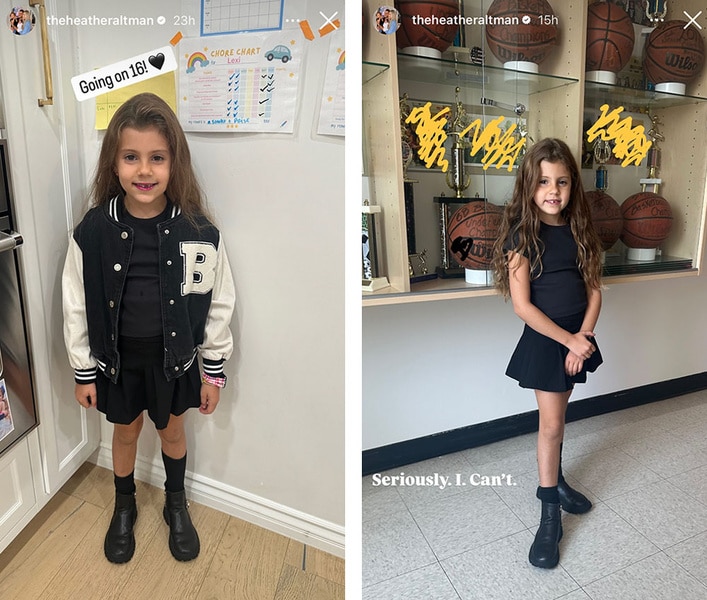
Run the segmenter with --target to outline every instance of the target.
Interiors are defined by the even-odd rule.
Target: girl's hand
[[[572,376],[578,374],[582,369],[584,361],[577,355],[570,351],[567,355],[565,362],[565,368],[567,375]]]
[[[75,398],[83,408],[90,408],[96,406],[96,400],[97,396],[95,383],[87,384],[77,384],[75,386]]]
[[[211,414],[215,410],[220,398],[220,388],[206,383],[202,383],[200,396],[201,398],[201,404],[198,411],[203,414]]]
[[[585,360],[591,357],[596,348],[588,338],[589,337],[593,338],[595,334],[590,331],[580,331],[572,336],[566,347],[579,358]]]

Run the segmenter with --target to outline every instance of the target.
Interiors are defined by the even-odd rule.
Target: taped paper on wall
[[[95,130],[105,130],[114,114],[122,104],[135,95],[146,92],[151,92],[161,97],[172,109],[176,114],[177,110],[176,95],[176,83],[173,71],[130,86],[96,97],[96,107]]]
[[[274,34],[230,35],[206,40],[202,38],[183,39],[179,48],[179,117],[185,131],[260,132],[293,133],[302,56],[301,45],[287,33],[279,32]]]
[[[344,32],[342,28],[330,34],[330,44],[328,53],[322,98],[317,133],[325,135],[345,136],[345,119],[344,115],[345,103],[345,65]]]
[[[273,30],[278,30],[282,28],[282,17],[284,0],[201,0],[201,36],[219,35],[239,32]]]

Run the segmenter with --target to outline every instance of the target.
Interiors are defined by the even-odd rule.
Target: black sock
[[[557,486],[547,487],[542,487],[538,486],[536,494],[537,498],[544,502],[556,504],[559,504],[559,498]]]
[[[114,482],[115,488],[117,493],[124,494],[134,494],[136,490],[134,479],[134,471],[128,475],[123,477],[119,477],[114,472]]]
[[[162,457],[166,473],[165,490],[169,492],[178,492],[184,490],[184,484],[186,464],[186,453],[181,459],[175,459],[168,456],[162,451]]]

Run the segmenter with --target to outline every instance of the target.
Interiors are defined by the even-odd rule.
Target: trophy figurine
[[[381,208],[371,204],[367,198],[363,200],[362,211],[362,290],[366,292],[373,292],[389,286],[388,278],[382,273],[381,258],[379,253],[381,245],[377,219],[381,213]]]
[[[455,193],[455,197],[460,198],[464,198],[464,191],[470,186],[470,176],[465,174],[464,167],[464,150],[466,146],[458,132],[453,132],[454,140],[451,152],[452,154],[452,168],[446,175],[446,183]]]
[[[453,196],[442,195],[434,197],[434,202],[438,204],[439,216],[440,251],[440,265],[436,269],[437,275],[442,278],[464,277],[464,269],[454,261],[448,249],[447,237],[449,219],[453,210],[453,205],[464,205],[470,200],[464,197],[464,191],[470,186],[471,176],[465,173],[464,162],[464,152],[468,145],[463,139],[461,133],[468,127],[468,119],[466,111],[462,103],[459,99],[460,87],[455,87],[454,118],[450,125],[449,135],[453,136],[454,140],[451,150],[451,168],[446,175],[446,183],[454,192]]]
[[[600,191],[604,191],[608,189],[608,173],[605,164],[609,159],[611,155],[611,148],[609,142],[598,137],[594,145],[594,159],[599,166],[596,170],[595,181],[595,188]]]
[[[647,133],[650,138],[652,143],[647,155],[648,178],[644,178],[639,181],[642,186],[642,191],[651,191],[657,194],[662,181],[658,175],[661,159],[661,151],[657,144],[665,140],[664,136],[659,130],[659,125],[663,125],[658,116],[654,115],[650,117],[651,119],[651,128]],[[652,190],[646,190],[647,186],[652,186]]]
[[[467,146],[461,136],[461,132],[468,126],[466,111],[458,97],[461,88],[455,87],[455,117],[451,124],[451,130],[450,135],[454,136],[454,142],[451,149],[452,161],[452,166],[451,171],[446,174],[446,183],[455,193],[455,198],[464,198],[464,192],[469,186],[471,181],[470,176],[465,174],[464,165],[464,151]]]
[[[645,14],[655,27],[659,22],[663,22],[667,13],[667,0],[644,0]]]
[[[658,194],[662,180],[659,175],[661,151],[657,144],[665,140],[664,136],[659,130],[661,123],[658,116],[651,115],[651,128],[647,133],[652,142],[647,155],[647,161],[648,177],[638,180],[642,187],[642,191],[627,198],[622,206],[622,210],[627,206],[633,216],[631,220],[625,220],[622,235],[622,239],[628,248],[628,259],[642,261],[654,261],[658,253],[657,248],[667,237],[671,229],[673,217],[671,208],[667,200]]]

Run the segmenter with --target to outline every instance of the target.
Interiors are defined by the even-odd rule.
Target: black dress
[[[544,246],[542,257],[543,270],[539,278],[531,279],[531,302],[558,325],[572,334],[580,330],[587,307],[586,288],[577,264],[577,247],[569,225],[551,226],[541,222],[540,239]],[[565,360],[569,350],[561,344],[525,325],[522,335],[510,359],[506,375],[518,381],[521,387],[553,392],[564,392],[573,389],[574,384],[586,382],[586,372],[594,372],[603,361],[595,339],[591,340],[596,349],[590,358],[584,361],[582,370],[572,377],[565,373]],[[506,250],[512,250],[515,244],[507,243]]]

